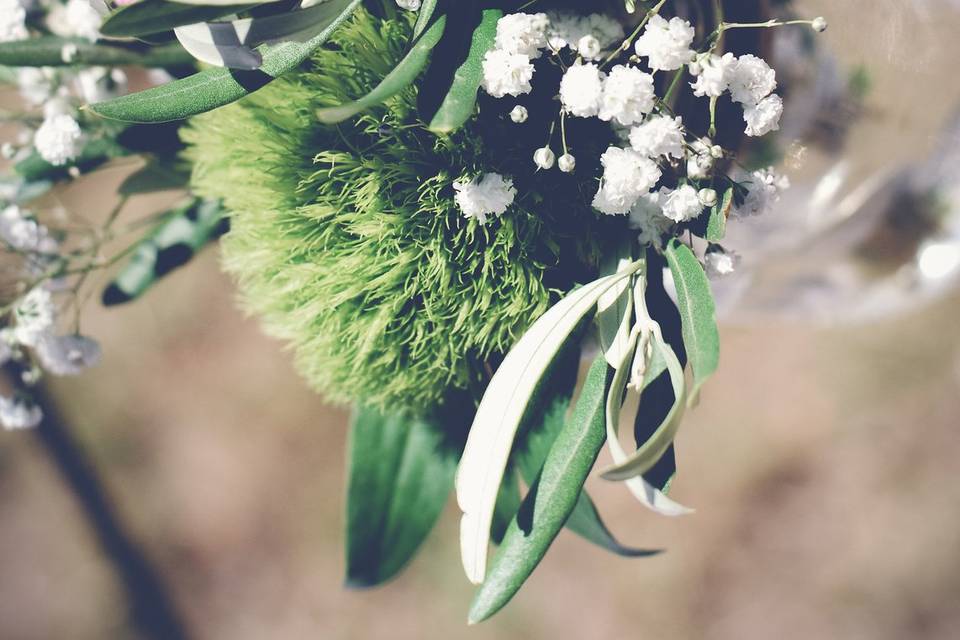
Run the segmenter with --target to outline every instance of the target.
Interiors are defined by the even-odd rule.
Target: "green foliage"
[[[555,189],[537,175],[526,151],[517,152],[515,135],[478,135],[478,129],[504,127],[502,116],[472,125],[447,138],[436,139],[416,117],[416,89],[409,86],[351,122],[330,126],[317,122],[317,109],[345,104],[371,92],[406,54],[414,17],[385,2],[383,21],[362,10],[333,34],[332,45],[316,52],[305,69],[288,74],[239,103],[192,120],[183,134],[194,169],[192,187],[201,196],[223,200],[232,217],[232,229],[223,242],[225,267],[237,277],[246,308],[262,316],[267,332],[293,344],[299,368],[314,386],[336,401],[361,400],[377,408],[423,412],[440,402],[453,389],[483,390],[487,362],[496,360],[548,306],[555,290],[566,290],[589,271],[596,259],[597,218],[576,194],[577,184]],[[495,170],[515,178],[519,196],[509,212],[485,226],[463,218],[454,202],[453,181]],[[506,146],[490,147],[483,140]]]

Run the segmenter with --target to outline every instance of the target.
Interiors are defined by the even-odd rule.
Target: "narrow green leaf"
[[[0,64],[16,67],[65,66],[121,66],[168,67],[193,63],[193,58],[178,44],[147,47],[139,45],[92,43],[88,40],[80,39],[62,38],[53,36],[42,36],[19,41],[0,43]],[[76,48],[69,62],[65,62],[63,52],[65,47]]]
[[[357,408],[351,425],[347,498],[347,552],[346,583],[352,587],[372,587],[393,578],[413,556],[436,522],[452,489],[456,465],[456,453],[444,450],[442,428],[424,420],[387,416],[367,408]]]
[[[601,517],[593,501],[587,492],[583,489],[572,512],[565,523],[565,527],[596,545],[622,557],[645,557],[656,554],[657,551],[625,546],[613,535]]]
[[[440,16],[415,42],[403,60],[372,90],[366,95],[355,101],[335,107],[324,108],[317,110],[317,117],[322,123],[335,124],[344,121],[366,110],[381,104],[413,83],[425,67],[431,52],[441,39],[446,25],[446,16]]]
[[[570,516],[582,494],[581,489],[604,442],[604,410],[610,370],[604,358],[599,356],[590,368],[574,410],[549,452],[538,480],[524,500],[517,518],[512,521],[492,563],[489,574],[473,600],[468,621],[473,624],[483,621],[499,611],[516,593],[542,559],[551,544]]]
[[[703,268],[691,250],[674,238],[667,246],[665,255],[673,277],[678,298],[678,306],[682,321],[683,337],[688,359],[692,367],[694,380],[693,386],[689,394],[689,400],[691,404],[696,400],[699,390],[709,377],[717,370],[719,363],[720,341],[715,315],[715,305],[709,283]]]
[[[417,20],[414,26],[413,37],[415,39],[419,37],[427,28],[430,24],[438,4],[438,0],[424,0],[422,3],[418,13]]]
[[[496,544],[500,544],[511,521],[517,515],[521,502],[521,495],[517,475],[513,470],[508,469],[501,484],[495,508],[491,529],[491,540]]]
[[[726,230],[726,224],[729,214],[734,202],[734,190],[731,186],[724,193],[722,197],[718,202],[711,210],[706,232],[705,239],[711,242],[721,242],[725,236]]]
[[[633,316],[633,288],[628,278],[607,292],[599,299],[597,313],[595,321],[601,348],[610,366],[616,367],[627,347]],[[606,255],[601,266],[601,273],[605,275],[612,274],[629,267],[632,262],[632,253],[634,238],[628,233],[618,243],[615,250]]]
[[[363,0],[329,0],[327,5],[331,10],[331,20],[312,38],[303,43],[291,42],[261,47],[264,62],[258,71],[236,71],[223,68],[208,69],[183,79],[113,100],[92,105],[86,108],[103,117],[127,122],[154,123],[183,119],[233,102],[263,87],[277,77],[300,65],[318,47],[328,40],[333,31],[345,21]]]
[[[149,161],[144,167],[127,177],[118,189],[118,194],[126,196],[164,191],[184,189],[189,182],[190,174],[189,167],[180,166],[172,159],[155,159]]]
[[[101,34],[108,37],[134,37],[165,32],[179,26],[210,21],[251,8],[257,4],[215,5],[192,5],[164,0],[139,0],[141,1],[121,7],[109,15],[100,28]]]
[[[70,167],[76,167],[82,172],[88,172],[114,158],[128,155],[127,151],[114,141],[106,138],[100,138],[88,142],[83,148],[79,156],[71,162],[61,166],[53,165],[45,160],[35,151],[14,166],[14,170],[28,182],[40,180],[58,180],[68,177]]]
[[[190,261],[200,249],[221,235],[225,228],[222,208],[220,202],[204,201],[195,199],[175,210],[138,245],[131,258],[103,293],[101,302],[106,306],[113,306],[137,299],[166,275]]]
[[[444,99],[430,123],[429,129],[436,134],[448,134],[462,127],[473,114],[475,108],[478,91],[483,78],[482,64],[485,55],[493,47],[496,36],[497,22],[504,15],[501,9],[487,9],[482,12],[481,21],[474,31],[469,52],[467,58],[454,74],[452,84]]]
[[[486,568],[490,526],[497,493],[518,429],[533,396],[549,367],[581,322],[594,309],[599,296],[643,266],[640,261],[624,272],[598,279],[573,292],[555,305],[536,321],[507,355],[491,381],[482,399],[473,422],[457,475],[457,499],[463,515],[461,521],[461,557],[466,574],[473,583],[482,583]]]

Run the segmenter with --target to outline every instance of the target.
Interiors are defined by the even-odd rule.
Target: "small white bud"
[[[600,55],[602,48],[601,44],[597,37],[592,35],[586,35],[579,39],[577,46],[578,53],[584,58],[588,60],[596,58]]]
[[[702,72],[702,66],[699,61],[696,60],[688,65],[688,69],[689,73],[693,76],[699,76]]]
[[[548,146],[536,150],[534,154],[534,161],[538,169],[548,170],[552,168],[555,162],[555,154]]]
[[[719,145],[713,145],[710,149],[710,155],[715,159],[721,159],[724,153],[723,148]]]
[[[576,166],[576,158],[572,154],[566,153],[558,158],[558,166],[561,171],[565,173],[570,173],[574,171]]]
[[[815,32],[821,33],[825,31],[828,27],[827,20],[821,16],[816,18],[812,22],[812,27]]]
[[[8,160],[13,158],[16,154],[16,149],[13,144],[6,142],[0,146],[0,154],[3,158]]]
[[[526,122],[529,116],[528,111],[525,107],[521,105],[516,105],[510,113],[511,120],[515,123],[520,124]]]
[[[72,64],[80,50],[75,43],[67,43],[62,46],[60,54],[62,62],[66,64]]]
[[[716,205],[718,201],[718,194],[713,188],[705,188],[698,191],[698,197],[701,203],[706,207],[712,207]]]

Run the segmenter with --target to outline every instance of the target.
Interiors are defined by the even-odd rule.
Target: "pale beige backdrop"
[[[403,577],[378,591],[351,592],[341,588],[345,413],[324,405],[291,371],[289,355],[234,308],[232,284],[218,271],[216,252],[210,252],[135,305],[107,311],[91,303],[83,328],[103,342],[105,357],[101,367],[79,379],[56,382],[55,392],[69,420],[100,470],[121,514],[157,566],[196,638],[208,640],[497,638],[714,639],[849,639],[957,638],[960,627],[960,486],[956,471],[960,448],[960,295],[871,326],[826,330],[797,323],[723,327],[723,367],[682,432],[678,446],[681,472],[671,494],[699,511],[683,520],[663,520],[643,511],[618,487],[592,480],[593,492],[611,525],[627,542],[670,549],[655,559],[621,560],[564,533],[508,611],[476,629],[464,626],[471,591],[459,568],[454,504]],[[123,590],[98,549],[75,502],[30,434],[0,433],[0,637],[4,640],[96,640],[136,638],[126,617]],[[799,3],[804,13],[831,17],[827,41],[848,67],[867,64],[875,83],[858,136],[870,154],[923,154],[936,142],[934,134],[960,100],[960,85],[951,72],[960,56],[960,8],[944,0],[813,0]],[[80,182],[62,197],[72,207],[103,208],[110,186]]]

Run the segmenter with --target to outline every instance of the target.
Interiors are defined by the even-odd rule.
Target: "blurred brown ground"
[[[378,591],[352,592],[341,588],[345,412],[324,405],[292,372],[289,355],[234,308],[232,287],[210,252],[136,304],[112,311],[90,304],[83,329],[102,341],[106,355],[102,366],[78,379],[57,381],[54,390],[69,421],[103,475],[117,508],[163,576],[195,636],[206,640],[422,638],[879,639],[960,637],[960,486],[955,475],[960,448],[960,295],[874,325],[827,330],[797,324],[723,328],[724,363],[679,438],[680,474],[671,494],[699,511],[678,521],[654,517],[637,506],[622,488],[591,479],[592,491],[613,529],[629,543],[668,548],[665,555],[643,560],[615,559],[565,532],[521,593],[501,615],[475,629],[464,626],[471,590],[459,571],[455,508],[452,503],[420,555],[399,579]],[[70,494],[30,434],[0,434],[0,640],[132,638],[122,590]],[[960,12],[930,1],[927,12],[902,10],[906,2],[855,0],[839,2],[801,2],[805,12],[830,16],[830,43],[846,65],[868,64],[878,84],[869,101],[871,124],[856,135],[875,136],[877,147],[905,149],[900,140],[912,117],[939,125],[960,98],[958,82],[944,78],[944,61],[957,61]],[[63,196],[73,206],[102,207],[110,186],[79,183]],[[938,44],[925,65],[903,62],[904,37]],[[934,141],[920,137],[910,148],[921,151]]]

